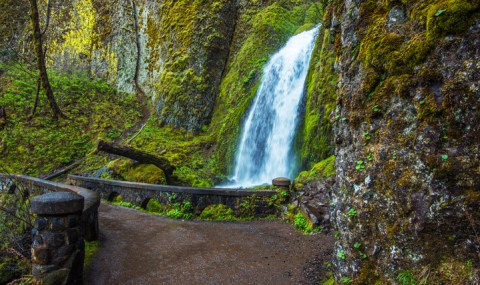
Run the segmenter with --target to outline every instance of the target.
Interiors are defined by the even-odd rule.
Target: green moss
[[[295,180],[296,188],[300,185],[313,180],[320,180],[326,178],[331,177],[335,175],[335,156],[332,155],[328,158],[319,162],[312,167],[309,171],[305,171],[301,172]]]
[[[146,210],[151,213],[161,213],[163,212],[163,208],[162,204],[159,203],[156,199],[152,198],[153,199],[150,199],[146,206]]]
[[[130,181],[146,183],[155,184],[166,184],[165,176],[162,170],[156,166],[151,164],[142,164],[135,167],[126,173],[125,176],[126,180]]]
[[[464,31],[474,23],[475,19],[473,15],[479,12],[480,3],[462,0],[436,1],[408,1],[411,21],[406,23],[424,23],[426,27],[424,30],[421,26],[408,26],[407,32],[389,31],[386,26],[387,15],[389,11],[384,7],[377,5],[375,1],[365,1],[360,7],[360,14],[364,16],[360,33],[362,35],[360,52],[359,56],[367,67],[373,67],[379,73],[386,72],[390,75],[413,74],[414,68],[424,62],[429,52],[437,42],[447,35],[455,35]],[[437,13],[443,9],[443,13]]]
[[[118,195],[114,197],[112,201],[114,203],[121,203],[123,201],[123,197],[120,195]]]
[[[119,201],[119,202],[115,199],[113,204],[124,207],[131,208],[140,211],[144,211],[141,207],[134,204],[130,202],[123,201]]]
[[[139,105],[134,96],[120,93],[105,82],[100,80],[92,80],[84,73],[63,74],[50,71],[49,75],[56,98],[62,111],[67,115],[68,119],[53,121],[50,117],[49,110],[43,90],[40,95],[39,105],[36,116],[29,120],[29,115],[33,107],[35,98],[36,77],[32,77],[21,71],[27,69],[23,66],[2,66],[7,72],[0,76],[4,86],[0,91],[0,106],[5,106],[8,116],[6,127],[0,130],[0,143],[3,147],[0,162],[2,172],[19,173],[35,176],[51,172],[55,169],[73,162],[78,159],[83,157],[93,149],[98,137],[102,137],[109,140],[118,138],[123,131],[133,126],[140,118]]]
[[[100,242],[98,241],[86,241],[85,244],[85,252],[84,267],[85,271],[88,270],[89,267],[93,261],[94,258],[100,247]]]
[[[210,205],[205,208],[200,215],[200,219],[211,220],[234,220],[235,218],[233,210],[229,207],[225,205],[221,204],[216,204],[214,205]]]
[[[335,282],[335,280],[333,276],[331,277],[326,281],[321,284],[323,285],[333,285],[337,284]]]
[[[134,162],[130,160],[126,159],[116,159],[112,161],[110,161],[107,165],[107,167],[114,175],[119,176],[123,173],[127,171],[134,165]]]
[[[427,37],[428,40],[434,40],[447,35],[455,35],[464,31],[474,23],[476,18],[473,15],[479,11],[480,3],[477,1],[455,0],[445,0],[441,1],[436,1],[436,3],[429,6],[427,12],[427,19],[426,23]],[[440,9],[445,11],[443,13],[439,13]]]
[[[319,34],[312,56],[309,72],[307,76],[307,85],[306,102],[304,120],[301,126],[295,142],[296,148],[300,150],[299,163],[301,169],[307,169],[311,168],[313,164],[331,155],[333,151],[332,140],[332,126],[330,122],[330,116],[336,105],[336,89],[338,78],[338,74],[334,71],[335,55],[334,57],[333,45],[330,40],[331,35],[330,30],[322,27]]]

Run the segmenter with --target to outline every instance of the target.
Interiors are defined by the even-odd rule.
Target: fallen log
[[[84,159],[85,158],[82,158],[78,160],[69,165],[68,165],[63,168],[59,169],[56,171],[52,173],[41,176],[40,178],[46,180],[50,180],[64,174],[70,170],[74,168],[80,164]]]
[[[173,181],[172,174],[176,167],[172,166],[168,160],[164,158],[155,156],[128,146],[115,144],[116,143],[110,143],[103,140],[99,140],[97,144],[97,150],[100,151],[125,157],[135,160],[141,163],[148,164],[152,164],[158,167],[163,170],[167,183],[167,184],[171,185]]]

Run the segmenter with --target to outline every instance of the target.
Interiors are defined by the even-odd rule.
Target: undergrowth
[[[10,65],[0,64],[0,68],[3,72],[0,76],[0,106],[5,107],[7,119],[4,127],[0,129],[0,164],[5,167],[4,171],[34,176],[49,173],[62,166],[67,165],[84,156],[93,148],[98,136],[110,140],[116,139],[127,129],[133,126],[141,117],[139,104],[133,95],[120,93],[105,82],[98,79],[91,79],[84,73],[61,74],[50,70],[49,75],[56,99],[61,109],[68,118],[55,121],[51,117],[43,89],[39,95],[39,102],[36,114],[31,116],[35,101],[37,76],[21,65]]]

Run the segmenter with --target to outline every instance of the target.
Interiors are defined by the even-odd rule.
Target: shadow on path
[[[253,284],[317,284],[323,262],[329,260],[333,246],[333,238],[322,234],[312,235],[303,235],[295,232],[291,226],[278,222],[265,221],[245,222],[211,222],[174,220],[158,216],[150,215],[126,208],[104,204],[100,205],[100,240],[101,246],[86,274],[85,284]]]

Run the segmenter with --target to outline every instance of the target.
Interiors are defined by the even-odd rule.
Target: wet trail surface
[[[175,220],[143,213],[131,209],[103,204],[100,208],[100,249],[86,273],[85,284],[317,284],[323,262],[329,260],[333,242],[332,238],[324,234],[304,235],[295,232],[292,226],[278,222],[266,221],[244,222],[212,222]]]

